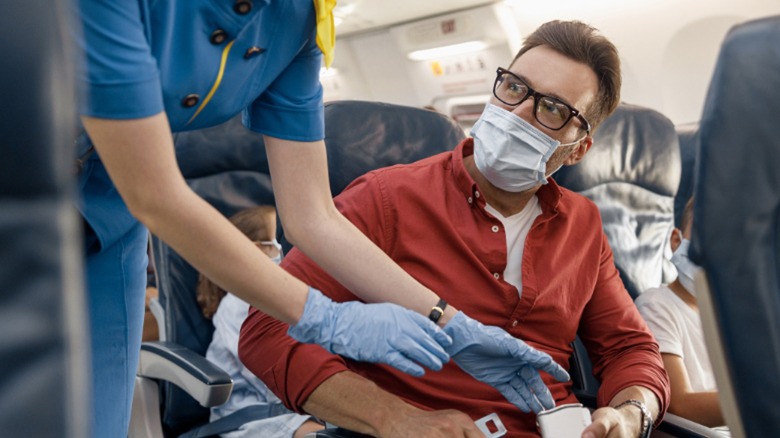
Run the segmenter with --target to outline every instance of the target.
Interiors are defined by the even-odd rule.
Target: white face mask
[[[511,192],[520,192],[528,190],[538,185],[547,183],[546,166],[549,159],[558,147],[574,145],[580,141],[562,145],[560,142],[548,136],[521,118],[510,112],[488,103],[480,118],[472,128],[471,134],[474,138],[474,157],[476,166],[489,182],[498,188]]]
[[[673,254],[671,261],[678,271],[678,279],[683,287],[692,295],[695,297],[696,295],[694,284],[694,274],[698,267],[689,259],[688,252],[690,245],[690,241],[684,238],[677,249]]]
[[[281,264],[282,256],[282,248],[280,243],[274,238],[273,240],[267,241],[260,241],[259,243],[262,245],[271,246],[275,247],[278,253],[275,257],[271,257],[272,262],[273,262],[278,265],[280,262]]]

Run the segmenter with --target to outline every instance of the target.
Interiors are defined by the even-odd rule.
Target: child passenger
[[[670,380],[671,388],[671,401],[669,407],[669,412],[709,427],[721,426],[725,424],[718,398],[716,383],[706,348],[702,330],[693,277],[694,272],[697,268],[688,257],[688,252],[693,223],[693,197],[686,204],[680,223],[682,230],[675,228],[670,239],[671,248],[674,252],[671,262],[677,267],[678,277],[669,284],[647,290],[638,297],[635,302],[640,312],[659,343],[663,361]]]
[[[197,299],[205,317],[212,320],[215,327],[212,341],[207,350],[206,358],[230,374],[234,384],[230,399],[224,404],[211,409],[211,422],[251,405],[267,407],[267,416],[245,424],[238,430],[220,435],[227,438],[257,437],[300,438],[310,432],[324,428],[310,416],[296,414],[285,408],[277,397],[269,391],[265,384],[244,367],[238,357],[237,349],[239,332],[242,324],[248,313],[249,305],[237,297],[223,290],[201,274],[199,278],[197,293]],[[281,259],[280,245],[275,241],[276,212],[273,206],[258,206],[241,211],[230,218],[231,223],[247,236],[267,255],[278,263]]]

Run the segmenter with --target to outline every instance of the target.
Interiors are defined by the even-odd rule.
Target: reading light
[[[478,51],[486,48],[489,45],[483,41],[474,40],[462,43],[415,51],[411,52],[407,55],[409,59],[416,61],[421,61],[468,53]]]

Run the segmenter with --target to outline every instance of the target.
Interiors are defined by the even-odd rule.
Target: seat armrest
[[[651,436],[655,438],[667,437],[668,436],[686,438],[723,438],[728,435],[723,434],[717,430],[676,415],[667,412],[662,421],[654,431]]]
[[[185,347],[171,342],[146,342],[142,344],[137,375],[141,377],[171,382],[185,391],[204,407],[217,406],[227,401],[232,391],[232,380],[226,372],[210,362],[204,357]]]
[[[601,383],[592,375],[592,365],[586,349],[578,335],[572,345],[573,354],[570,357],[570,373],[572,384],[572,391],[580,403],[591,409],[596,409],[598,391]]]
[[[369,435],[362,434],[338,427],[330,427],[325,429],[314,432],[309,433],[303,437],[305,438],[370,438]]]
[[[153,297],[155,298],[150,299],[149,308],[156,321],[158,329],[158,337],[159,341],[167,341],[167,336],[165,324],[165,313],[163,308],[160,302],[158,297]]]

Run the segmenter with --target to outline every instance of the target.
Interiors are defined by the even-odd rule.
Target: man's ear
[[[575,164],[582,160],[587,152],[592,147],[593,141],[592,137],[588,135],[579,142],[578,144],[574,146],[574,150],[564,162],[563,164],[570,166]]]

